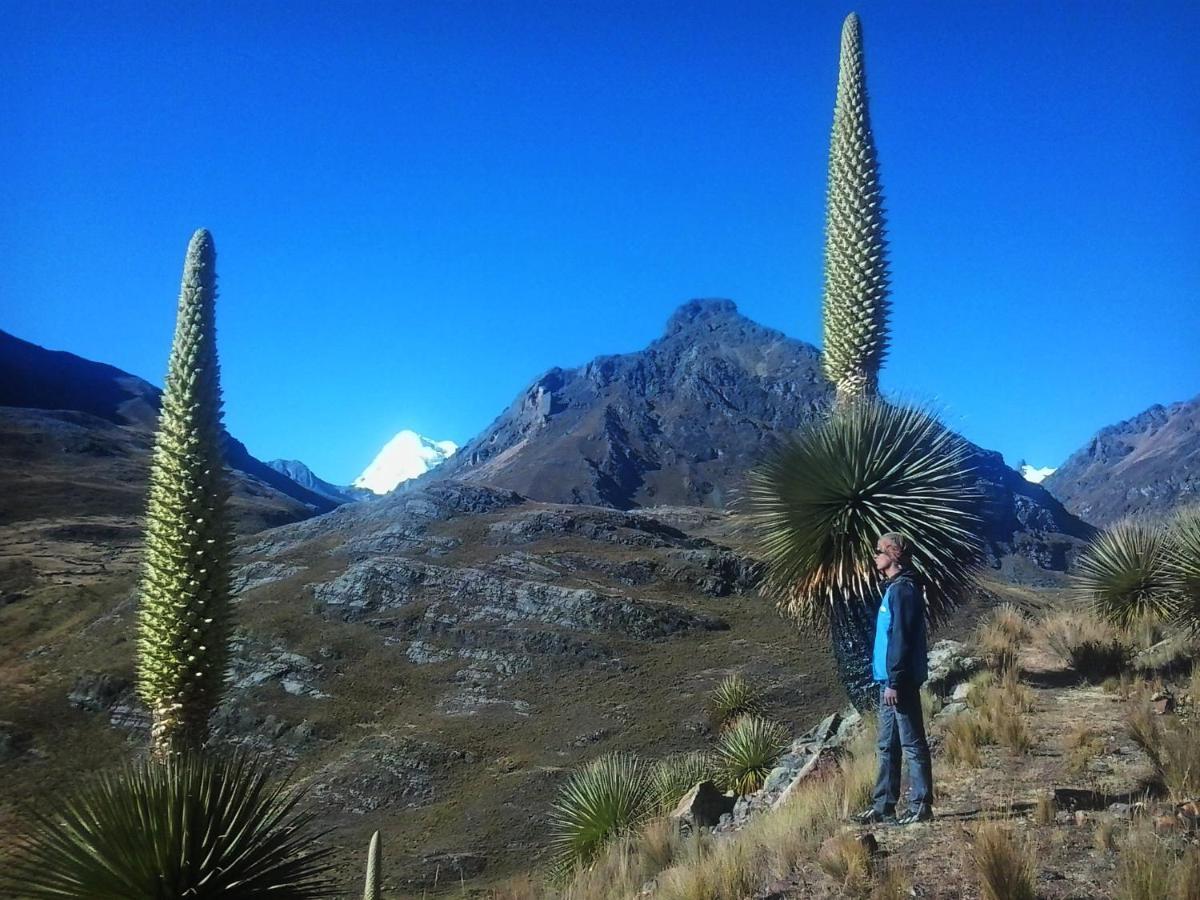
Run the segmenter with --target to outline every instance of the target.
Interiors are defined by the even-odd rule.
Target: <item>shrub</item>
[[[1174,799],[1183,800],[1200,796],[1200,720],[1194,718],[1185,722],[1177,722],[1170,726],[1162,724],[1151,708],[1148,701],[1143,700],[1131,711],[1127,722],[1129,734],[1148,756],[1155,769],[1157,777]]]
[[[732,674],[722,680],[711,696],[708,703],[708,714],[710,722],[715,730],[722,731],[743,715],[761,716],[763,712],[763,704],[759,693],[741,674]]]
[[[1167,845],[1148,830],[1139,829],[1131,833],[1119,856],[1116,873],[1116,896],[1122,900],[1163,900],[1170,897],[1175,865],[1175,855]]]
[[[744,716],[722,735],[715,752],[719,768],[721,784],[728,790],[744,795],[759,789],[776,761],[788,744],[788,735],[785,729],[777,723],[754,716]]]
[[[972,854],[979,880],[982,897],[986,900],[1034,900],[1036,871],[1033,843],[1027,840],[1016,841],[1008,829],[994,822],[982,824],[976,833]]]
[[[651,772],[651,781],[656,811],[667,813],[673,810],[683,796],[699,782],[718,779],[719,767],[711,754],[702,751],[667,756],[655,763]]]
[[[1178,511],[1168,526],[1166,546],[1166,571],[1171,591],[1175,596],[1174,623],[1194,636],[1200,636],[1200,504],[1196,504]]]
[[[1117,676],[1129,668],[1132,660],[1132,648],[1127,638],[1110,626],[1084,613],[1061,612],[1047,618],[1041,625],[1041,632],[1048,647],[1081,676],[1091,683],[1099,684],[1108,678]]]
[[[272,786],[265,763],[242,753],[223,758],[183,751],[160,763],[145,761],[103,774],[52,810],[32,813],[32,827],[1,879],[27,898],[81,898],[114,897],[152,900],[204,896],[317,898],[327,896],[332,887],[326,849],[316,848],[324,832],[313,828],[314,814],[296,809],[302,795],[280,782]]]
[[[553,860],[552,877],[565,877],[575,866],[590,864],[606,843],[645,823],[654,811],[654,794],[649,770],[643,761],[632,754],[618,752],[599,757],[575,774],[562,788],[551,812]]]

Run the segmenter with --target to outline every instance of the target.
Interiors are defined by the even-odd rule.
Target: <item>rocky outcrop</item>
[[[433,472],[400,488],[415,490],[443,479],[510,488],[534,500],[630,510],[663,506],[723,509],[744,492],[746,473],[763,459],[775,442],[827,408],[831,395],[816,348],[746,319],[729,300],[694,300],[671,316],[663,336],[638,353],[600,357],[577,369],[553,369],[539,378],[489,427]],[[998,453],[974,447],[972,461],[983,498],[984,538],[990,563],[1018,582],[1055,581],[1043,572],[1065,570],[1093,530],[1062,507],[1049,493],[1006,466]],[[520,530],[513,539],[536,536],[539,522],[533,519],[500,525]]]
[[[1190,400],[1167,405],[1155,405],[1135,417],[1103,429],[1044,481],[1043,485],[1073,513],[1097,526],[1105,526],[1124,516],[1135,514],[1159,516],[1187,503],[1200,499],[1200,395]]]
[[[663,336],[641,352],[599,357],[577,369],[552,369],[534,381],[493,424],[423,480],[449,478],[512,488],[533,499],[628,509],[655,504],[724,507],[773,435],[787,432],[828,402],[830,391],[820,372],[819,352],[813,347],[746,319],[729,300],[694,300],[682,307],[670,318]]]

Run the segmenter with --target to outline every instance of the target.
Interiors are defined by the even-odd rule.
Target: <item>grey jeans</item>
[[[919,686],[900,687],[895,707],[882,704],[884,685],[880,685],[879,726],[877,747],[879,768],[875,787],[872,796],[874,807],[881,814],[894,814],[900,795],[901,767],[902,758],[907,765],[909,805],[915,810],[921,806],[932,807],[932,783],[931,760],[925,732]]]

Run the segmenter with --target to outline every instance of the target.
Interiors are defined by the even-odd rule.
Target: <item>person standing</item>
[[[884,577],[884,593],[877,619],[871,664],[873,677],[880,690],[878,745],[878,774],[872,797],[872,805],[851,818],[859,824],[915,824],[933,819],[931,759],[924,727],[920,688],[927,677],[927,650],[924,595],[910,566],[910,543],[903,535],[892,532],[881,535],[875,546],[874,564]],[[907,767],[909,807],[896,816],[900,787],[902,758]]]

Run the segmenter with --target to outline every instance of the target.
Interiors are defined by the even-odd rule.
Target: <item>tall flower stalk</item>
[[[229,487],[221,446],[221,394],[215,330],[215,248],[211,233],[201,228],[191,237],[185,259],[176,323],[151,466],[147,514],[145,559],[141,581],[138,626],[138,693],[152,713],[152,752],[160,759],[204,744],[210,717],[224,690],[228,657],[230,605],[230,559],[233,536],[227,506]]]
[[[826,215],[823,306],[825,374],[835,387],[838,405],[877,393],[879,371],[888,349],[889,283],[882,199],[876,150],[869,115],[861,24],[856,14],[850,13],[843,23],[837,88],[830,148]]]

